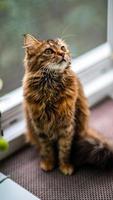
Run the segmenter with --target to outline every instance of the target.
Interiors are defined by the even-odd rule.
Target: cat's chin
[[[67,68],[68,65],[67,62],[63,61],[62,62],[58,64],[56,63],[51,64],[48,66],[50,70],[63,71]]]

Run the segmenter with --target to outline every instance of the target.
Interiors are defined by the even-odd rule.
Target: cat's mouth
[[[67,62],[63,57],[58,63],[58,64],[62,64],[63,62]]]

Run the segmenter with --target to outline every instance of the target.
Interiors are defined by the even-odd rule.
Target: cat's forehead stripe
[[[55,43],[55,41],[50,39],[46,41],[48,42],[46,43],[49,43],[52,47]]]
[[[55,40],[50,39],[46,41],[48,42],[47,43],[52,47],[56,49],[56,46],[58,48],[60,46],[66,46],[65,42],[61,39],[59,38]]]

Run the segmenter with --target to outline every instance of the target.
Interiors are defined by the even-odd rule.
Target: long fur
[[[78,167],[79,166],[89,164],[94,166],[98,168],[99,169],[104,169],[111,168],[112,170],[113,164],[113,142],[110,141],[104,138],[101,134],[102,133],[98,133],[94,130],[93,129],[89,129],[88,131],[87,129],[87,134],[85,137],[81,138],[82,137],[76,138],[73,141],[71,155],[72,163],[73,161],[74,165]],[[89,135],[90,132],[90,137]],[[75,157],[76,159],[73,158]]]
[[[83,88],[80,81],[76,75],[71,69],[70,63],[71,59],[69,50],[66,44],[61,40],[47,40],[41,41],[36,39],[32,36],[26,35],[24,39],[25,53],[24,66],[25,64],[25,73],[23,81],[24,101],[24,107],[26,119],[27,127],[27,136],[30,142],[34,143],[38,148],[42,157],[41,168],[46,171],[52,170],[54,166],[57,159],[55,156],[55,150],[54,145],[57,146],[57,152],[59,163],[59,167],[61,171],[65,174],[73,174],[73,168],[72,163],[80,163],[82,164],[87,163],[94,164],[97,166],[105,167],[112,164],[113,160],[113,145],[106,139],[94,130],[90,129],[88,125],[89,117],[89,109],[87,100],[84,94]]]

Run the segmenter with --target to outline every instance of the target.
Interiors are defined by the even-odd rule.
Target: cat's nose
[[[58,54],[62,57],[60,58],[62,63],[62,61],[66,61],[65,57],[65,53],[62,52]]]
[[[59,55],[62,56],[63,59],[65,54],[62,52],[60,52]]]
[[[60,54],[59,52],[59,57],[60,55],[59,59],[59,63],[62,63],[63,61],[66,62],[65,54],[61,52]]]

